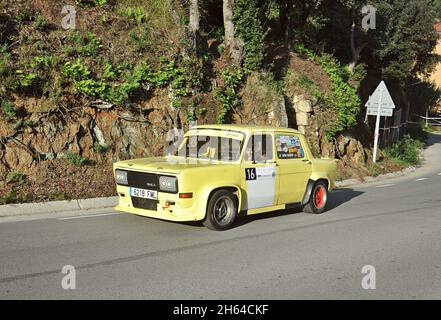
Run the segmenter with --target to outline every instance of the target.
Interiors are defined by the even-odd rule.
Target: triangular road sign
[[[374,92],[370,97],[367,103],[366,102],[366,107],[371,108],[378,108],[378,106],[380,99],[380,95],[382,91],[382,97],[381,101],[382,101],[381,109],[395,109],[395,104],[384,81],[382,81]]]

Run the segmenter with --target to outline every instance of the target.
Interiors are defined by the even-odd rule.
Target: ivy
[[[233,67],[231,71],[222,71],[222,77],[224,84],[221,88],[216,91],[216,95],[219,100],[221,104],[221,109],[217,116],[216,121],[219,125],[225,122],[225,117],[229,111],[233,109],[238,105],[240,101],[239,95],[239,90],[242,83],[245,75],[243,71],[239,68]]]
[[[184,68],[178,66],[175,60],[161,57],[158,69],[155,72],[147,62],[141,62],[133,66],[126,66],[126,72],[122,74],[122,67],[114,66],[108,61],[105,61],[101,75],[99,78],[93,75],[91,71],[85,66],[79,58],[72,62],[66,62],[63,67],[62,74],[66,80],[72,83],[73,89],[75,93],[84,95],[120,105],[127,103],[132,95],[137,91],[149,88],[157,88],[170,86],[173,91],[174,98],[187,96],[191,93],[191,89],[194,84],[191,74]]]
[[[348,83],[352,77],[351,73],[347,67],[343,66],[331,55],[324,53],[321,55],[317,55],[302,45],[296,45],[294,49],[297,53],[319,64],[331,80],[331,87],[330,93],[322,96],[323,99],[326,106],[337,111],[338,121],[330,127],[326,133],[327,139],[332,139],[337,133],[351,128],[357,124],[357,117],[360,111],[361,101],[357,93],[357,89]]]
[[[264,52],[266,32],[264,30],[262,6],[259,0],[235,0],[234,7],[233,20],[235,24],[236,33],[244,42],[245,57],[244,64],[244,69],[249,71],[261,69],[264,57]]]

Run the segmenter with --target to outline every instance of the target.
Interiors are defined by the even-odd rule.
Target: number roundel
[[[245,171],[246,175],[246,179],[247,181],[256,180],[257,177],[256,168],[246,168]]]

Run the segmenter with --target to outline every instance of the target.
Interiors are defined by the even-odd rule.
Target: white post
[[[379,103],[377,113],[376,125],[375,132],[374,145],[373,162],[376,163],[377,161],[378,143],[380,131],[380,125],[381,113],[381,109],[383,94],[383,90],[380,91]]]
[[[429,114],[429,108],[427,108],[426,113],[426,127],[427,129],[429,125],[428,122],[429,118],[428,120]]]
[[[367,125],[368,121],[368,112],[366,112],[365,121],[364,121]],[[368,101],[370,101],[371,97],[370,95]]]

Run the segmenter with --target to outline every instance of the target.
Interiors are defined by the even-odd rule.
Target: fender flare
[[[311,196],[314,185],[316,181],[312,179],[309,179],[307,186],[302,202],[302,206],[307,205],[309,201]]]
[[[236,185],[226,184],[221,184],[217,186],[211,186],[204,192],[206,195],[204,199],[202,207],[204,208],[204,218],[206,217],[206,213],[211,195],[217,190],[224,189],[234,189],[237,193],[238,202],[237,205],[238,205],[237,209],[238,213],[237,214],[240,212],[242,204],[242,191],[240,187]]]
[[[311,196],[314,185],[317,181],[322,180],[326,180],[328,185],[328,191],[331,185],[331,184],[330,180],[327,178],[320,178],[315,180],[311,178],[310,178],[308,182],[305,194],[303,198],[302,205],[303,206],[307,204],[308,204],[309,201]]]

